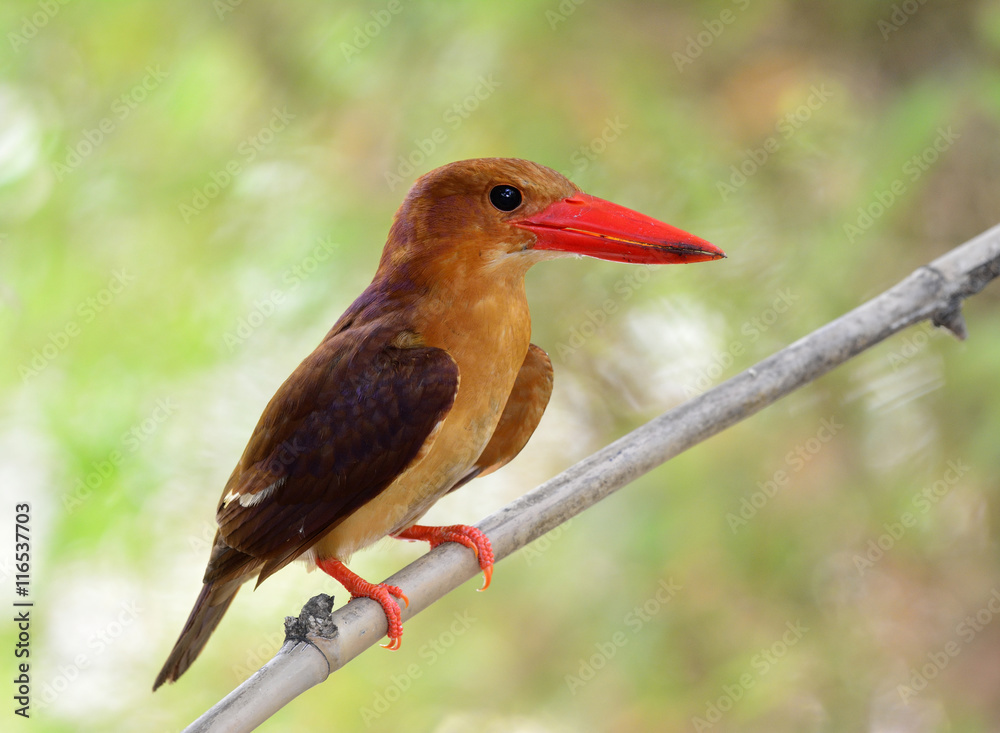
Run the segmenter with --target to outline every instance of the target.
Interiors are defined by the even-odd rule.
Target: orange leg
[[[408,607],[409,600],[399,587],[385,584],[372,584],[351,571],[341,562],[335,559],[319,559],[316,564],[320,569],[341,583],[353,598],[369,598],[378,602],[381,606],[387,618],[389,643],[381,646],[391,650],[398,650],[401,644],[402,626],[400,607],[393,597],[400,599]]]
[[[414,525],[394,536],[400,539],[422,541],[428,541],[432,549],[445,542],[455,542],[463,545],[473,550],[479,562],[484,575],[484,585],[478,590],[482,591],[489,587],[491,580],[494,561],[494,556],[489,539],[477,528],[465,525],[454,525],[441,527]]]

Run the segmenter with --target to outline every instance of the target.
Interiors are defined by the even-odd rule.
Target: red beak
[[[725,253],[708,242],[686,232],[627,208],[584,193],[577,193],[552,204],[538,214],[510,222],[536,234],[537,240],[534,249],[571,252],[606,260],[635,263],[663,264],[707,261],[726,257]]]

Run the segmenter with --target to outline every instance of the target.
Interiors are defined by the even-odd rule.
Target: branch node
[[[337,625],[332,621],[332,613],[334,597],[326,594],[320,594],[310,599],[303,607],[298,617],[285,617],[285,642],[294,641],[310,643],[309,636],[316,636],[327,639],[333,639],[338,633]]]
[[[968,336],[966,324],[961,310],[963,299],[969,295],[979,291],[990,279],[985,280],[981,283],[971,284],[971,276],[967,275],[966,290],[969,286],[976,288],[968,293],[960,291],[952,294],[946,306],[934,311],[931,318],[933,325],[947,329],[959,340],[965,340]],[[919,267],[918,272],[929,274],[936,280],[935,289],[943,288],[948,284],[949,278],[933,263]]]
[[[961,310],[961,305],[959,301],[949,308],[937,311],[932,318],[933,325],[944,328],[951,332],[957,339],[964,340],[968,337],[968,333],[965,320]]]

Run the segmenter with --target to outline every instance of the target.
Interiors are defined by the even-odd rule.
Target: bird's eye
[[[505,212],[509,212],[515,210],[522,202],[522,194],[518,189],[510,185],[503,184],[496,186],[490,191],[489,198],[492,205],[499,210]]]

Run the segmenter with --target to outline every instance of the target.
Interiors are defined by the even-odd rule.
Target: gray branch
[[[890,336],[927,318],[964,340],[967,334],[961,311],[962,300],[977,293],[1000,274],[1000,224],[919,269],[887,291],[718,386],[643,425],[486,518],[478,527],[490,537],[497,560],[509,555],[660,464],[760,410]],[[386,618],[376,601],[357,599],[331,615],[332,599],[322,594],[309,601],[299,618],[286,620],[286,642],[271,661],[191,725],[187,731],[251,731],[302,692],[319,683],[383,637],[387,632]],[[385,581],[401,587],[410,599],[409,607],[402,611],[403,620],[413,616],[478,573],[478,564],[469,550],[448,542],[422,557]]]

